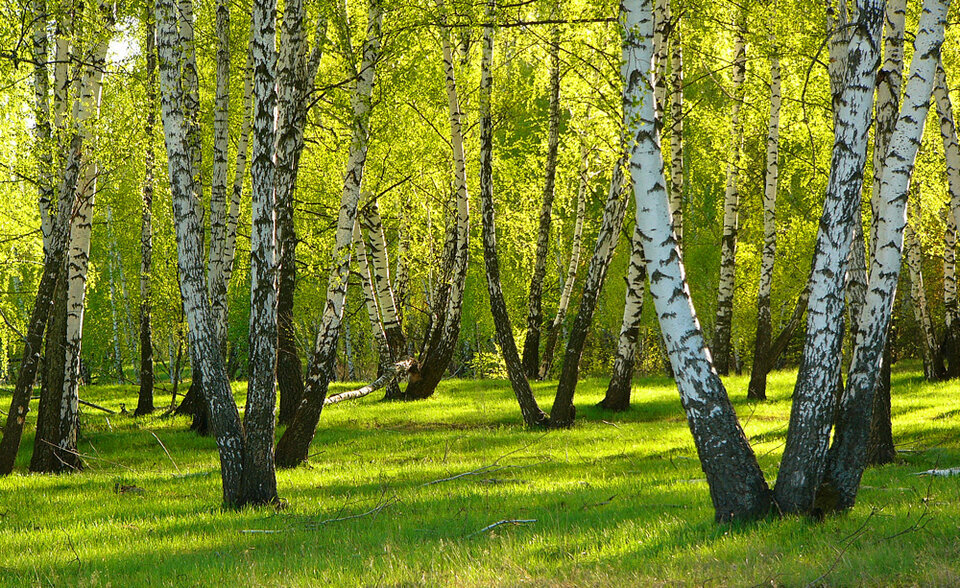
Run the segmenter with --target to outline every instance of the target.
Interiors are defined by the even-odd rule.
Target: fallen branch
[[[911,475],[920,476],[930,476],[945,477],[960,476],[960,466],[955,468],[943,469],[933,469],[921,472],[914,473]]]
[[[538,519],[511,519],[509,520],[503,520],[496,522],[470,534],[466,536],[467,538],[471,537],[505,524],[527,524],[536,523]]]
[[[858,529],[840,541],[842,548],[838,552],[837,556],[827,570],[821,575],[810,583],[806,584],[806,588],[811,588],[815,586],[819,586],[821,582],[835,570],[845,554],[855,541],[862,536],[865,532],[870,521],[880,510],[874,507]]]
[[[324,406],[335,404],[347,400],[357,399],[368,395],[388,385],[410,370],[414,362],[413,358],[394,363],[384,371],[382,375],[373,382],[359,389],[343,392],[329,397],[324,400]]]
[[[165,446],[156,434],[152,431],[148,431],[158,442],[163,450],[174,466],[178,473],[180,473],[180,469]]]
[[[394,495],[388,499],[380,502],[377,506],[365,512],[352,515],[345,516],[327,519],[306,525],[309,528],[317,528],[332,523],[339,522],[361,518],[368,516],[374,516],[387,507],[399,501],[399,499]]]
[[[117,412],[99,405],[80,399],[78,399],[78,402],[83,405],[105,412],[109,414],[117,414]]]

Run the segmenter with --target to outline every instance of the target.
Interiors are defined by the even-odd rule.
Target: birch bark
[[[779,128],[781,101],[781,77],[777,42],[775,36],[771,33],[770,76],[770,105],[766,143],[766,163],[764,179],[764,191],[762,199],[764,235],[757,300],[758,322],[755,341],[754,363],[747,398],[761,400],[766,399],[766,377],[770,369],[770,361],[768,355],[772,341],[772,321],[770,303],[776,248],[776,203],[778,184]]]
[[[720,375],[727,375],[730,365],[731,350],[730,345],[734,297],[739,202],[739,175],[740,157],[743,141],[743,130],[740,120],[740,111],[744,97],[744,84],[746,62],[745,43],[746,24],[744,11],[740,10],[735,22],[736,32],[734,49],[732,102],[731,107],[731,135],[730,158],[727,163],[726,181],[721,248],[721,257],[716,317],[712,349],[715,368]]]
[[[653,87],[651,78],[653,22],[652,0],[630,0],[620,3],[620,15],[623,34],[624,124],[634,145],[629,162],[637,208],[637,222],[642,238],[651,292],[687,418],[709,486],[717,520],[745,519],[764,515],[770,507],[769,491],[755,457],[737,420],[733,407],[719,378],[713,368],[691,300],[684,269],[672,228],[670,206],[665,186],[662,157],[652,97]]]
[[[877,383],[882,355],[886,342],[901,263],[907,197],[910,181],[928,110],[942,44],[949,0],[925,0],[916,35],[914,56],[898,119],[884,161],[879,197],[876,236],[877,245],[870,269],[868,299],[862,313],[846,387],[841,398],[835,433],[830,451],[825,493],[838,495],[836,509],[853,507],[864,467],[874,393]]]
[[[807,337],[795,389],[786,445],[775,489],[775,499],[783,512],[810,512],[826,466],[826,451],[834,415],[836,385],[840,378],[840,368],[844,305],[843,291],[846,262],[849,255],[853,219],[860,197],[879,54],[878,50],[885,3],[878,0],[861,0],[858,4],[859,19],[853,27],[845,58],[845,83],[836,98],[834,141],[831,168],[815,247],[809,286],[810,296],[807,312]]]
[[[289,426],[279,440],[275,452],[276,467],[293,467],[305,461],[318,423],[329,383],[334,377],[337,343],[342,323],[351,257],[351,247],[369,140],[375,70],[379,57],[381,39],[382,7],[379,0],[370,0],[368,8],[368,21],[361,66],[351,101],[353,115],[350,146],[347,159],[331,269],[322,321],[308,369],[303,398]]]
[[[903,233],[903,251],[910,279],[911,286],[910,293],[915,319],[921,334],[921,353],[925,378],[929,381],[938,381],[944,378],[944,369],[937,352],[937,345],[926,297],[922,269],[922,252],[921,245],[912,226],[908,216],[908,220],[904,226]],[[919,190],[915,194],[919,199]]]
[[[541,329],[543,320],[542,311],[542,285],[545,277],[555,189],[560,120],[560,68],[559,55],[560,37],[559,28],[553,27],[550,48],[550,82],[548,142],[545,165],[544,180],[535,261],[528,294],[527,328],[523,347],[522,364],[527,378],[534,378],[538,376]]]
[[[946,75],[941,62],[937,69],[934,97],[936,101],[945,158],[945,163],[950,199],[947,216],[953,220],[954,236],[960,219],[960,146]],[[950,344],[948,359],[951,378],[960,375],[960,321],[958,317],[957,300],[955,294],[951,305],[947,306],[948,314],[948,326],[946,339]],[[948,221],[948,230],[951,225]]]

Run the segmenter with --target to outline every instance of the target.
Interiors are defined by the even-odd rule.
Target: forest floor
[[[707,488],[673,383],[663,377],[636,380],[633,410],[618,415],[593,408],[603,395],[605,380],[584,380],[577,389],[578,421],[572,431],[525,431],[507,382],[447,380],[433,399],[410,404],[380,403],[374,397],[329,407],[324,411],[308,465],[277,475],[284,509],[223,511],[215,441],[187,432],[187,419],[136,418],[83,409],[81,451],[87,460],[84,473],[58,476],[26,474],[33,432],[24,437],[15,475],[0,480],[0,585],[159,586],[218,585],[535,585],[542,586],[639,585],[960,585],[960,477],[917,476],[926,469],[960,467],[960,409],[956,383],[927,384],[915,370],[894,373],[894,432],[900,454],[897,464],[867,470],[855,510],[819,523],[793,516],[742,525],[715,525]],[[746,432],[770,481],[774,478],[786,434],[794,372],[772,373],[769,402],[746,402],[747,376],[726,379]],[[83,387],[82,398],[112,408],[136,406],[133,386]],[[541,401],[549,407],[554,384],[536,385]],[[9,390],[0,391],[0,407],[9,405]],[[244,383],[234,387],[241,404]]]

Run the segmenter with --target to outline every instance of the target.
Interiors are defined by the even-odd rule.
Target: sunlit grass
[[[433,399],[410,404],[382,403],[370,398],[325,409],[308,466],[278,473],[285,509],[221,511],[218,460],[213,440],[189,433],[187,419],[135,418],[84,409],[80,450],[88,457],[82,474],[55,476],[25,474],[34,437],[29,426],[14,475],[0,481],[0,583],[7,585],[405,585],[640,585],[662,583],[738,585],[767,584],[800,585],[816,580],[829,585],[960,585],[960,479],[913,476],[928,468],[960,466],[960,424],[956,382],[927,385],[915,371],[895,373],[894,430],[901,453],[898,464],[867,470],[856,509],[818,524],[801,518],[774,519],[742,526],[715,525],[708,492],[672,381],[651,377],[635,382],[633,411],[619,415],[596,410],[606,381],[586,380],[577,388],[578,423],[571,431],[525,431],[509,385],[499,381],[447,381]],[[758,404],[745,401],[746,376],[726,379],[741,420],[768,478],[773,480],[785,437],[794,372],[772,373],[769,402]],[[113,408],[136,406],[134,387],[101,386],[83,389],[82,398]],[[554,385],[536,386],[542,404],[550,406]],[[505,519],[536,520],[525,524],[506,524],[478,534],[479,529]],[[0,406],[8,406],[9,390],[0,394]],[[442,482],[429,483],[468,472],[477,473]],[[242,404],[243,383],[234,388]]]

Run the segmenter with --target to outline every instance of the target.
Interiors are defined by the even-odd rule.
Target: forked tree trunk
[[[156,27],[153,3],[147,7],[144,17],[144,22],[146,30],[144,50],[147,68],[147,89],[146,120],[144,128],[145,142],[145,173],[142,193],[141,236],[140,301],[140,383],[137,408],[134,413],[137,416],[148,414],[154,411],[154,374],[151,315],[152,305],[151,277],[152,265],[152,204],[154,192],[154,174],[155,156],[153,147],[156,122],[157,99],[156,94],[156,54],[155,41]]]
[[[597,303],[617,244],[630,195],[630,184],[624,180],[624,167],[626,154],[617,161],[611,176],[610,186],[601,226],[585,279],[579,308],[566,343],[563,364],[550,416],[550,427],[570,427],[576,418],[573,400],[579,374],[579,364]]]
[[[496,241],[495,211],[493,198],[492,169],[493,127],[491,108],[494,29],[492,24],[485,24],[482,43],[481,80],[479,100],[480,116],[480,192],[482,216],[483,251],[485,264],[487,287],[498,344],[505,362],[512,388],[518,401],[524,422],[528,427],[540,427],[547,424],[547,416],[539,407],[526,378],[513,336],[511,324],[501,286],[499,260]],[[488,0],[485,13],[485,23],[492,23],[495,15],[495,0]]]
[[[781,77],[777,44],[775,36],[771,33],[770,76],[770,105],[766,143],[766,165],[764,178],[763,209],[763,225],[764,235],[757,300],[758,321],[755,340],[754,363],[747,395],[748,399],[761,400],[766,399],[766,377],[770,370],[771,363],[769,355],[772,342],[772,320],[770,302],[776,251],[776,203],[778,184],[779,124],[781,101]]]
[[[277,228],[279,243],[279,293],[277,314],[278,324],[278,345],[277,374],[279,398],[279,424],[286,424],[291,421],[303,394],[303,373],[295,336],[294,305],[297,278],[296,273],[296,254],[297,238],[294,220],[294,198],[301,154],[303,150],[308,101],[325,41],[326,19],[320,18],[314,50],[308,55],[303,25],[305,13],[301,0],[293,0],[285,5],[281,32],[278,77],[279,99],[277,138],[277,170],[276,174]]]
[[[630,163],[637,209],[637,219],[646,258],[651,292],[687,418],[709,486],[717,520],[745,519],[763,516],[770,507],[769,491],[755,457],[740,426],[722,383],[713,368],[691,300],[684,269],[672,228],[670,206],[665,187],[662,156],[653,105],[651,73],[653,24],[651,0],[629,0],[621,3],[620,14],[623,38],[624,122],[635,144]]]
[[[775,489],[775,499],[783,512],[811,512],[825,468],[830,427],[834,419],[836,384],[840,378],[841,349],[843,337],[844,275],[851,242],[851,229],[862,186],[876,70],[879,58],[878,49],[883,18],[883,2],[879,0],[863,0],[859,4],[859,21],[853,29],[845,55],[844,84],[835,101],[835,128],[831,170],[815,247],[809,284],[810,296],[807,312],[807,337],[796,383],[786,445]]]
[[[219,450],[224,503],[233,507],[244,502],[241,488],[244,438],[238,411],[233,399],[222,356],[213,313],[209,301],[204,269],[203,231],[198,202],[200,190],[192,173],[191,148],[187,131],[189,122],[185,113],[178,54],[179,38],[176,21],[177,8],[172,0],[157,0],[158,46],[162,113],[177,242],[179,275],[195,368],[199,368],[204,377],[205,397],[211,415],[210,419]]]
[[[251,195],[252,206],[251,253],[251,297],[249,331],[250,369],[243,425],[244,433],[242,483],[242,503],[247,504],[269,504],[278,501],[273,449],[275,425],[277,346],[277,261],[275,179],[276,173],[274,158],[276,142],[275,109],[277,104],[276,77],[276,0],[256,0],[253,5],[251,51],[253,56],[255,108],[251,169],[252,186]]]
[[[578,191],[576,217],[571,247],[571,253],[567,271],[556,314],[548,332],[538,376],[539,381],[546,379],[552,369],[554,354],[559,334],[565,320],[577,274],[580,260],[583,228],[585,216],[585,203],[586,195],[589,185],[588,152],[583,146],[581,158],[580,182]]]
[[[842,395],[828,465],[824,493],[837,496],[835,508],[841,509],[853,507],[866,460],[866,452],[872,414],[873,398],[879,376],[877,368],[886,344],[900,270],[906,210],[906,197],[928,110],[942,44],[949,0],[925,0],[916,35],[915,50],[899,116],[884,160],[878,207],[876,237],[877,247],[870,270],[868,299],[862,313],[847,383]],[[824,442],[829,435],[829,426],[822,435]]]
[[[321,325],[309,364],[303,399],[290,424],[276,445],[275,457],[276,467],[293,467],[307,460],[309,446],[316,431],[329,383],[334,377],[337,345],[342,323],[351,258],[353,235],[369,140],[375,70],[379,57],[382,16],[381,0],[370,0],[369,4],[366,37],[362,53],[362,60],[351,102],[353,111],[351,138],[346,166],[329,281]]]
[[[441,289],[441,294],[435,298],[435,303],[443,309],[436,322],[425,351],[403,394],[403,399],[410,400],[426,398],[433,394],[449,364],[458,341],[469,257],[469,201],[467,189],[464,141],[461,126],[461,115],[449,36],[445,29],[443,41],[443,57],[444,61],[454,164],[454,179],[456,198],[456,220],[445,244],[445,262],[449,267],[449,287]]]
[[[734,50],[731,116],[732,137],[727,165],[721,245],[720,271],[715,325],[712,349],[714,366],[720,375],[727,375],[731,362],[731,349],[730,345],[734,298],[739,201],[739,175],[740,157],[743,140],[743,130],[740,120],[740,110],[744,95],[743,85],[745,75],[746,57],[745,50],[746,16],[744,10],[740,10],[735,23],[737,29]]]
[[[611,378],[604,398],[598,405],[603,408],[616,411],[624,411],[629,409],[635,357],[638,351],[639,329],[643,308],[643,303],[646,274],[645,262],[643,256],[642,237],[636,226],[631,241],[631,255],[626,279],[626,292],[623,316]]]
[[[79,470],[82,466],[77,454],[77,440],[79,424],[78,395],[84,305],[86,290],[94,198],[96,192],[97,164],[89,158],[93,150],[86,150],[81,160],[81,175],[76,206],[73,211],[64,269],[60,278],[59,292],[48,329],[46,369],[38,416],[38,425],[30,467],[35,472],[62,472]],[[106,28],[96,30],[90,52],[86,57],[91,64],[84,69],[78,84],[79,92],[75,109],[78,125],[87,130],[98,115],[103,66],[112,29],[112,12],[101,8],[101,18],[93,17],[99,26],[101,19]]]
[[[524,341],[522,362],[526,376],[531,379],[537,377],[539,368],[539,354],[542,320],[542,296],[552,219],[552,212],[555,189],[560,120],[560,71],[559,52],[560,38],[559,29],[555,27],[551,38],[550,49],[550,84],[548,144],[545,165],[545,175],[541,206],[535,261],[528,294],[527,330]]]
[[[936,100],[945,157],[945,163],[950,199],[947,215],[953,219],[954,235],[960,219],[960,144],[958,144],[957,130],[945,72],[941,62],[938,66],[934,94]],[[949,346],[946,351],[950,377],[960,377],[960,323],[955,294],[951,304],[946,304],[948,313],[948,327],[945,339]]]

